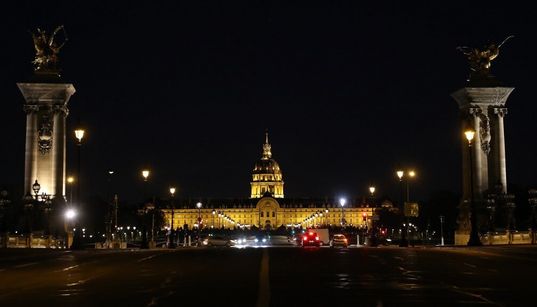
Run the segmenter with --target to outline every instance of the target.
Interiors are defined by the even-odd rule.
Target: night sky
[[[249,197],[251,174],[255,161],[261,157],[265,129],[269,129],[273,155],[283,170],[286,197],[328,197],[365,195],[369,184],[374,182],[381,196],[398,197],[398,186],[395,171],[396,167],[414,168],[419,175],[412,187],[413,198],[426,199],[436,190],[460,191],[461,163],[461,137],[457,105],[449,94],[464,86],[468,71],[466,60],[455,48],[462,45],[480,47],[486,43],[500,41],[512,33],[516,37],[503,46],[491,70],[506,85],[517,87],[507,102],[509,113],[505,120],[508,176],[508,183],[526,186],[537,183],[536,99],[532,93],[536,80],[536,10],[509,2],[500,6],[479,4],[420,5],[332,1],[296,5],[254,4],[238,5],[235,1],[166,3],[147,1],[143,5],[113,1],[56,2],[50,1],[27,3],[16,1],[2,9],[0,90],[2,143],[0,185],[21,188],[23,182],[25,125],[24,100],[15,83],[28,80],[32,73],[33,46],[29,31],[41,26],[49,30],[64,24],[70,39],[60,54],[64,80],[73,83],[77,91],[70,101],[69,130],[80,121],[88,131],[82,151],[83,192],[86,196],[103,195],[114,189],[124,199],[137,202],[142,196],[141,168],[148,167],[152,170],[149,188],[152,194],[165,196],[170,185],[179,187],[179,197]],[[68,173],[76,167],[74,137],[71,131],[68,147]],[[111,183],[107,178],[109,169],[116,171]]]

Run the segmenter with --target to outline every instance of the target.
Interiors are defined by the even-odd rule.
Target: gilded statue
[[[482,49],[472,48],[464,46],[458,47],[457,46],[457,50],[461,51],[467,58],[470,65],[471,77],[479,77],[483,78],[490,77],[490,71],[491,63],[494,59],[498,57],[500,48],[505,42],[514,37],[513,35],[510,35],[499,44],[492,43]]]
[[[58,71],[58,56],[60,49],[64,46],[68,39],[63,25],[58,27],[48,36],[46,32],[38,27],[37,32],[30,32],[32,36],[35,50],[35,57],[33,61],[35,71]],[[58,38],[60,31],[63,33],[63,38]]]

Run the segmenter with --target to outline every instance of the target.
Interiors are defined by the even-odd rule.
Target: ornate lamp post
[[[76,218],[77,213],[75,209],[73,208],[69,208],[65,211],[64,218],[64,222],[65,240],[65,248],[69,248],[70,243],[69,236],[70,238],[69,234],[72,232],[70,230],[72,226],[72,220]]]
[[[143,207],[139,212],[139,213],[142,217],[142,240],[140,248],[144,249],[148,249],[149,245],[147,239],[147,232],[146,219],[147,209],[145,206],[145,200],[144,200]],[[150,174],[150,170],[145,169],[141,171],[141,172],[144,182],[147,182]],[[145,198],[146,195],[144,195],[144,199]]]
[[[73,189],[72,185],[74,184],[75,180],[76,179],[72,176],[68,176],[70,177],[67,177],[67,185],[69,189],[69,202],[72,206],[73,198],[73,193],[72,189]]]
[[[531,208],[530,228],[531,232],[531,244],[535,244],[536,243],[537,221],[537,190],[535,189],[531,189],[528,191],[529,199],[528,197],[528,202]]]
[[[82,140],[85,134],[85,130],[79,128],[74,131],[76,139],[78,140],[77,145],[77,181],[76,202],[77,200],[78,211],[81,211],[82,206],[81,195],[81,156]],[[70,248],[74,250],[83,248],[82,243],[82,235],[81,231],[80,218],[75,219],[75,228],[72,246]]]
[[[169,240],[170,240],[169,244],[169,248],[176,248],[175,240],[175,236],[174,219],[174,211],[175,207],[174,202],[174,198],[176,190],[176,188],[174,187],[170,187],[169,191],[171,195],[171,205],[172,213],[171,226]]]
[[[32,189],[35,195],[35,201],[30,198],[28,200],[26,206],[29,212],[26,212],[30,215],[32,215],[33,203],[35,202],[41,206],[45,215],[46,226],[45,229],[45,234],[47,237],[47,247],[50,247],[51,240],[50,221],[50,213],[52,209],[52,201],[50,196],[44,192],[40,195],[39,192],[41,190],[41,186],[38,182],[36,179],[33,185],[32,184]],[[28,221],[29,222],[28,226],[30,235],[32,231],[32,221],[31,216]],[[31,242],[31,236],[30,239]]]
[[[408,247],[407,233],[407,229],[408,223],[405,224],[405,214],[404,210],[403,193],[403,183],[404,171],[400,170],[399,169],[396,173],[396,174],[399,179],[400,187],[400,201],[401,217],[401,221],[404,223],[403,228],[401,232],[401,238],[399,246],[402,247]]]
[[[376,187],[374,186],[369,186],[369,190],[371,199],[372,202],[374,199],[374,194],[376,190]]]
[[[211,228],[215,229],[214,228],[214,221],[216,213],[216,212],[213,208],[212,213],[212,224]]]
[[[471,226],[470,238],[467,244],[469,246],[481,246],[482,244],[479,237],[477,226],[477,214],[475,206],[474,197],[473,171],[472,144],[473,138],[474,140],[475,131],[471,130],[465,131],[465,136],[468,142],[468,147],[470,174],[470,198],[471,214],[470,218]]]
[[[198,231],[197,240],[197,244],[199,247],[201,242],[200,239],[202,223],[201,212],[202,204],[203,203],[199,202],[195,204],[198,209]]]
[[[341,208],[341,225],[343,228],[345,223],[344,212],[344,207],[346,203],[346,199],[344,198],[340,198],[339,201]]]
[[[0,240],[2,243],[0,247],[7,248],[8,244],[8,231],[6,214],[6,210],[9,205],[12,202],[6,197],[8,197],[8,193],[5,189],[0,192],[0,236],[1,236]]]

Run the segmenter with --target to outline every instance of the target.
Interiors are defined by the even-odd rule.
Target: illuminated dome
[[[279,164],[272,158],[271,147],[268,140],[268,132],[266,132],[265,142],[263,145],[263,153],[261,159],[256,162],[252,173],[251,192],[251,198],[262,198],[266,193],[270,193],[275,198],[284,198],[283,187],[283,179],[281,170]]]

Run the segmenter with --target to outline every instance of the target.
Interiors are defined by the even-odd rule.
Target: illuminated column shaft
[[[497,116],[497,123],[496,127],[497,129],[496,133],[497,139],[497,165],[495,165],[498,175],[497,181],[499,181],[502,185],[503,193],[507,193],[507,187],[506,164],[505,137],[504,136],[504,117],[507,113],[507,108],[495,108],[494,112]]]
[[[17,83],[19,88],[25,100],[24,109],[27,113],[26,137],[24,194],[33,194],[32,185],[37,179],[41,187],[40,193],[50,194],[52,198],[60,198],[64,199],[65,195],[66,138],[65,133],[66,129],[67,103],[75,90],[72,84],[60,83]],[[39,142],[44,140],[43,135],[49,135],[50,142]],[[42,133],[45,126],[50,128],[49,134]]]
[[[482,136],[480,132],[484,123],[478,115],[483,111],[478,108],[470,108],[469,112],[471,116],[472,126],[473,130],[476,132],[472,144],[472,155],[473,166],[472,164],[473,171],[474,181],[473,179],[474,187],[474,197],[480,198],[481,194],[488,188],[488,158],[487,154],[483,150],[481,145],[482,143]]]
[[[53,151],[53,165],[52,169],[54,174],[54,185],[53,190],[56,191],[55,195],[60,195],[65,197],[66,162],[66,133],[65,129],[66,125],[66,117],[68,113],[67,107],[63,106],[54,106],[53,127],[53,147],[58,149]]]
[[[26,113],[26,130],[25,153],[25,161],[24,194],[33,194],[31,187],[33,183],[32,178],[36,178],[37,174],[36,159],[38,149],[37,148],[37,137],[38,139],[37,130],[37,119],[38,117],[37,112],[40,108],[36,105],[25,105],[24,109]]]

